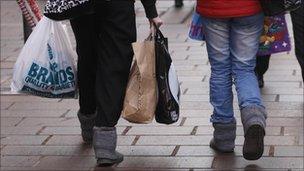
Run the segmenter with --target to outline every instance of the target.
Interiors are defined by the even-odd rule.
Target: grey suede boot
[[[236,122],[232,123],[225,124],[219,123],[213,123],[214,130],[213,134],[213,138],[210,142],[210,147],[219,152],[224,153],[229,153],[234,152],[235,143],[236,133]]]
[[[241,110],[241,117],[243,125],[244,131],[244,136],[245,138],[243,148],[243,157],[248,160],[256,160],[260,158],[263,154],[264,150],[264,140],[266,123],[266,119],[267,115],[265,109],[261,107],[257,106],[248,106],[250,107],[246,107]]]
[[[119,163],[123,161],[123,155],[119,153],[116,151],[117,141],[117,137],[116,128],[114,127],[94,127],[93,130],[94,133],[93,138],[93,145],[95,153],[95,156],[97,160],[97,165],[100,166],[110,166],[114,164]]]
[[[81,127],[81,131],[82,137],[84,142],[88,143],[92,143],[93,135],[93,128],[95,124],[95,120],[97,115],[96,113],[89,115],[85,115],[78,111],[77,115],[80,122]]]

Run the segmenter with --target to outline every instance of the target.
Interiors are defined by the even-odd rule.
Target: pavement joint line
[[[49,135],[41,144],[42,145],[46,145],[49,140],[53,137],[53,135]]]
[[[13,52],[16,52],[22,48],[20,47],[18,47],[14,49]]]
[[[63,113],[59,118],[63,118],[72,110],[70,109],[69,109]]]
[[[187,87],[183,92],[182,94],[185,95],[187,93],[188,89]]]
[[[279,102],[280,100],[280,95],[278,93],[275,97],[275,102]]]
[[[186,117],[182,117],[181,124],[180,122],[179,126],[183,126],[186,120]]]
[[[133,126],[127,126],[121,134],[121,135],[125,136],[132,127]]]
[[[47,126],[42,126],[42,128],[41,129],[37,131],[36,135],[40,135],[41,132],[42,134],[42,132],[46,127]]]
[[[187,21],[189,17],[193,15],[194,7],[195,6],[190,7],[192,8],[192,11],[188,13],[185,17],[181,22],[181,23],[178,24],[186,24]]]
[[[7,59],[11,57],[9,56],[5,57],[2,61],[1,59],[1,62],[6,62]],[[2,67],[1,69],[3,69]]]
[[[198,127],[199,126],[194,126],[194,127],[190,135],[196,135]]]
[[[180,148],[180,145],[176,145],[170,156],[176,156],[176,155],[178,152]]]
[[[22,119],[14,125],[15,127],[19,125],[26,117],[22,117]]]
[[[117,166],[121,163],[117,163],[113,165],[112,164],[111,168],[117,168]],[[96,168],[100,168],[99,169],[103,167],[100,167],[96,166]]]
[[[207,77],[205,74],[202,80],[202,82],[206,82],[205,81]]]
[[[1,151],[8,145],[6,144],[1,147],[0,148]]]
[[[140,135],[136,135],[132,143],[131,142],[131,146],[135,146],[138,141],[140,137]]]
[[[159,15],[160,17],[164,15],[166,12],[167,11],[163,11],[159,13]]]
[[[215,155],[213,158],[211,165],[211,168],[214,169],[215,169],[215,165],[217,160],[217,156]]]
[[[63,118],[64,119],[60,122],[64,121],[67,121],[73,119],[75,119],[75,117],[67,117]]]
[[[280,135],[283,136],[284,136],[285,132],[285,128],[282,126],[280,130]]]
[[[274,145],[271,145],[269,149],[269,157],[274,157],[275,148]]]
[[[40,163],[43,158],[45,158],[45,156],[40,156],[42,157],[39,157],[38,161],[32,166],[35,167]]]
[[[299,138],[301,138],[297,135],[296,134],[294,144],[292,145],[299,145]]]
[[[6,110],[10,110],[8,109],[16,103],[17,102],[12,102],[9,106],[4,109]]]
[[[12,78],[12,76],[7,77],[6,79],[2,80],[1,81],[0,85],[4,84],[4,83]]]

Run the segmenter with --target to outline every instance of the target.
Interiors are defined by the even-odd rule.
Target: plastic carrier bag
[[[156,28],[155,43],[155,47],[156,69],[156,74],[158,89],[158,102],[156,107],[155,118],[158,123],[168,124],[172,124],[178,121],[180,113],[180,88],[178,79],[171,57],[168,48],[168,39],[164,37],[162,33],[157,26],[153,26]]]
[[[43,17],[34,29],[24,46],[15,64],[14,68],[13,79],[11,85],[11,91],[16,92],[28,93],[33,95],[51,98],[73,98],[76,94],[76,71],[73,57],[76,55],[72,48],[68,35],[63,25],[59,22],[54,21],[45,17]]]

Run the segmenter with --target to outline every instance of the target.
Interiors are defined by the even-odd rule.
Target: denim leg
[[[260,91],[258,85],[257,79],[254,71],[256,63],[256,54],[258,49],[259,43],[259,39],[262,31],[264,18],[262,14],[259,14],[251,16],[245,17],[233,18],[231,22],[230,39],[230,49],[232,61],[232,72],[237,93],[238,97],[239,105],[240,109],[249,106],[259,106],[264,108],[261,99]]]
[[[214,109],[213,113],[211,117],[211,122],[216,123],[230,123],[234,122],[233,105],[232,80],[231,67],[231,63],[229,47],[229,19],[215,19],[207,18],[203,17],[203,28],[205,33],[208,56],[211,66],[210,91],[210,102]]]

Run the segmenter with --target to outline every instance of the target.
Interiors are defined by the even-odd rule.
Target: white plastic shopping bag
[[[47,18],[48,17],[43,17],[34,29],[23,48],[16,62],[14,67],[13,80],[11,84],[11,90],[14,92],[21,92],[44,97],[55,98],[73,98],[76,94],[76,71],[73,57],[76,55],[72,48],[68,35],[61,22],[57,22]]]

